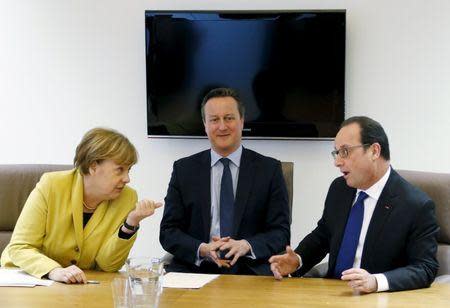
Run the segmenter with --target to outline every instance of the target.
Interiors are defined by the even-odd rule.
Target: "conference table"
[[[398,292],[386,292],[361,295],[353,293],[345,282],[331,279],[313,278],[290,278],[277,281],[271,277],[222,275],[200,289],[173,289],[165,288],[161,296],[159,308],[174,307],[192,307],[196,308],[209,307],[213,308],[230,307],[341,307],[424,307],[432,308],[441,307],[450,307],[450,284],[440,283],[434,283],[430,288]],[[61,283],[55,283],[48,287],[38,286],[33,288],[15,287],[0,287],[0,307],[44,307],[48,308],[71,307],[113,307],[111,281],[117,277],[125,276],[121,273],[110,273],[87,271],[87,278],[100,281],[100,284],[75,285],[68,285]]]

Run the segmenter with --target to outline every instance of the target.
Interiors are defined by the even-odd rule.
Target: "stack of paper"
[[[54,282],[50,280],[45,280],[36,278],[19,269],[0,268],[0,286],[19,287],[33,287],[37,285],[49,286]]]
[[[178,288],[197,289],[202,287],[206,284],[218,277],[220,275],[204,274],[180,273],[175,272],[171,272],[163,276],[163,287],[170,288]]]

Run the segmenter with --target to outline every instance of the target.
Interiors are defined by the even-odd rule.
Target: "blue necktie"
[[[221,181],[220,200],[220,237],[232,236],[233,220],[234,197],[233,190],[232,178],[230,169],[229,165],[230,161],[228,158],[221,158],[220,160],[223,165],[223,172]]]
[[[354,263],[355,255],[358,244],[361,231],[362,224],[364,216],[364,201],[368,196],[365,192],[361,191],[354,205],[353,205],[348,218],[343,238],[338,255],[334,272],[334,277],[340,279],[343,271],[352,268]]]

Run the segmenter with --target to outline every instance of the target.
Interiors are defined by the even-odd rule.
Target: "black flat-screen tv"
[[[147,125],[149,137],[206,137],[201,117],[200,107],[203,96],[210,90],[217,87],[231,87],[237,90],[246,107],[243,136],[249,138],[333,138],[344,118],[345,100],[345,48],[346,18],[345,11],[304,11],[270,12],[226,11],[220,12],[198,11],[194,12],[176,11],[145,11],[145,22],[147,94]]]

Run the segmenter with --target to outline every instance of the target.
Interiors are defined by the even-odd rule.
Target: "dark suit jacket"
[[[235,200],[233,238],[237,240],[246,239],[251,245],[257,260],[253,260],[242,256],[234,267],[240,271],[234,273],[260,274],[271,275],[268,260],[270,256],[283,250],[290,241],[290,212],[288,206],[288,196],[280,162],[244,148],[242,153]],[[199,245],[203,242],[208,243],[210,239],[211,215],[211,193],[210,182],[211,164],[210,149],[174,162],[172,175],[165,200],[164,214],[160,225],[160,241],[164,249],[174,255],[174,259],[168,269],[173,271],[196,272],[211,272],[212,266],[207,262],[203,262],[200,268],[194,265]]]
[[[364,244],[361,262],[361,267],[371,273],[383,273],[387,278],[391,291],[428,287],[433,281],[438,269],[438,263],[436,259],[438,226],[435,217],[433,201],[424,193],[406,181],[393,169],[377,203],[370,222]],[[344,177],[339,177],[331,184],[325,203],[325,209],[316,229],[303,239],[295,251],[302,257],[303,265],[296,275],[302,275],[319,262],[329,253],[329,263],[328,276],[332,275],[343,236],[348,215],[357,190],[347,186]]]

